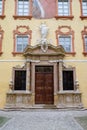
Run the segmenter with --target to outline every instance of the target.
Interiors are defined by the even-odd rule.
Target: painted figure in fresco
[[[38,18],[53,18],[55,16],[56,12],[56,1],[54,0],[33,0],[33,17]]]

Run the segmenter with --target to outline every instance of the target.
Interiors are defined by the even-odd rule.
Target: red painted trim
[[[82,20],[87,19],[87,16],[80,16],[80,17]]]
[[[15,14],[13,16],[15,20],[18,19],[31,19],[32,17],[32,0],[29,0],[29,7],[30,11],[29,9],[29,15],[27,16],[21,16],[17,14],[17,4],[18,0],[15,0]]]
[[[55,18],[58,20],[59,19],[69,19],[71,20],[75,17],[72,15],[72,0],[70,0],[70,15],[68,16],[59,16],[58,13],[58,0],[56,0],[56,14]]]
[[[24,54],[21,52],[16,52],[15,48],[16,50],[16,35],[24,35],[22,36],[27,35],[29,35],[29,44],[31,44],[32,32],[28,26],[18,26],[15,28],[17,29],[13,31],[13,37],[14,43],[13,50],[12,54],[14,55],[19,54]],[[23,29],[26,30],[22,32],[19,30]]]
[[[86,56],[87,56],[87,52],[83,52],[83,55]]]
[[[85,57],[87,55],[87,51],[85,49],[85,42],[84,35],[87,35],[87,25],[86,27],[85,25],[84,30],[82,30],[81,34],[82,34],[83,46],[83,53]]]
[[[66,54],[70,54],[74,56],[76,53],[74,49],[74,32],[71,28],[70,26],[59,26],[57,30],[55,31],[56,33],[57,45],[59,45],[59,44],[58,40],[59,42],[58,35],[66,35],[64,36],[71,35],[72,37],[72,52],[66,52]],[[61,31],[64,29],[68,29],[67,30],[66,32]]]
[[[20,20],[27,19],[31,19],[33,17],[31,16],[19,16],[15,15],[13,16],[15,20],[18,19],[22,19]]]
[[[55,16],[56,19],[69,19],[71,20],[75,17],[73,16]]]
[[[0,56],[3,52],[2,51],[2,45],[3,35],[4,31],[2,29],[0,25]]]

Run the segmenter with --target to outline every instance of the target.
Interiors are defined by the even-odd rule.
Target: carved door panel
[[[44,83],[45,91],[45,104],[53,104],[54,102],[53,98],[54,100],[53,92],[53,74],[51,73],[46,73],[44,77],[45,79],[45,83],[44,81],[45,85]]]
[[[54,97],[53,92],[54,94],[53,83],[53,67],[52,66],[50,67],[51,66],[47,67],[46,66],[44,67],[41,66],[39,67],[40,66],[36,67],[35,80],[35,103],[38,104],[53,104],[54,102]]]

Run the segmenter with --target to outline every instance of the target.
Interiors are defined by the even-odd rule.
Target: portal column
[[[26,78],[26,91],[30,91],[31,87],[30,86],[30,79],[31,81],[30,73],[31,67],[30,62],[27,62],[27,66],[26,64],[27,68],[26,73],[27,71]]]
[[[59,91],[63,91],[63,84],[62,71],[62,61],[59,61]]]

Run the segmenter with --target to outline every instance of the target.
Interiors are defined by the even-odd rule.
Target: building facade
[[[49,106],[59,108],[80,108],[84,107],[87,108],[87,78],[86,80],[87,70],[86,66],[87,62],[87,0],[8,0],[10,1],[4,0],[0,0],[0,108],[28,108],[37,107],[44,108]]]

